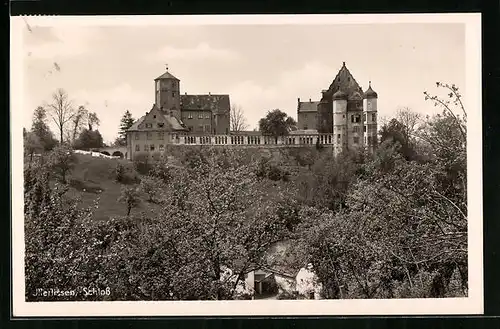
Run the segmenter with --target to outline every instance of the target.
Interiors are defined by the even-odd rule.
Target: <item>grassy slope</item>
[[[83,183],[84,186],[72,187],[68,193],[71,196],[77,197],[82,201],[82,207],[91,206],[95,200],[99,198],[99,207],[95,211],[94,215],[97,220],[105,220],[113,216],[119,216],[126,215],[126,209],[125,205],[117,201],[120,196],[121,190],[121,184],[114,181],[114,177],[113,172],[118,162],[120,162],[128,169],[132,169],[132,164],[126,160],[99,158],[77,154],[78,162],[71,174],[71,178]],[[148,203],[143,199],[139,208],[133,209],[132,214],[137,214],[142,211],[150,213],[157,209],[156,205]]]
[[[80,198],[82,207],[91,206],[95,200],[99,199],[99,207],[95,210],[94,215],[97,220],[106,220],[113,216],[121,216],[126,215],[126,209],[125,205],[117,201],[120,196],[121,190],[121,184],[114,181],[114,171],[119,161],[128,170],[132,171],[132,163],[126,160],[116,159],[99,158],[88,155],[76,154],[78,162],[72,172],[70,179],[76,180],[79,186],[72,184],[72,188],[68,191],[68,195]],[[147,202],[144,196],[139,208],[133,209],[131,214],[138,214],[142,211],[152,217],[158,210],[158,205]],[[299,172],[304,173],[308,171],[307,168],[299,168],[293,165],[286,167],[293,173],[291,179],[294,180]],[[270,186],[269,194],[272,195],[272,185],[281,185],[284,183],[273,182],[269,182]]]

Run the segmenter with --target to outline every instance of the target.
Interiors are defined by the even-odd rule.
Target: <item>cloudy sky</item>
[[[169,71],[181,80],[181,93],[195,94],[220,93],[230,95],[231,103],[241,106],[251,128],[255,128],[258,121],[268,110],[278,108],[296,118],[297,98],[319,100],[322,89],[327,89],[344,62],[362,88],[366,89],[371,79],[373,88],[379,95],[379,116],[391,117],[399,107],[407,107],[425,114],[436,113],[437,109],[423,99],[423,90],[436,91],[435,81],[454,83],[465,93],[465,26],[461,24],[432,24],[303,25],[137,26],[38,27],[34,25],[24,29],[24,126],[30,128],[33,108],[50,101],[51,93],[58,88],[64,88],[76,105],[86,105],[89,110],[96,112],[101,120],[100,130],[106,142],[113,141],[117,135],[120,118],[127,109],[137,118],[150,110],[154,100],[154,79],[165,71],[165,64],[169,65]]]

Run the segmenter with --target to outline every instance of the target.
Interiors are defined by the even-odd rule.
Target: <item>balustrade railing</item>
[[[334,145],[334,134],[308,134],[304,135],[273,136],[261,135],[215,135],[193,136],[180,136],[172,139],[172,144],[177,145],[227,145],[236,146],[240,145],[257,146],[288,145],[301,146],[314,145],[318,143],[322,145]]]

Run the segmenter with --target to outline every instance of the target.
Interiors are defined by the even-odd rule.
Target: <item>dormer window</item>
[[[146,123],[146,128],[152,128],[152,123]]]
[[[158,127],[160,128],[163,128],[164,127],[164,123],[160,122],[162,123],[158,123]]]
[[[153,118],[156,119],[156,115],[154,115]]]

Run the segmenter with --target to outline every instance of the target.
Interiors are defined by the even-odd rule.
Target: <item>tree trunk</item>
[[[62,146],[63,143],[63,129],[61,126],[60,131],[60,140]]]
[[[127,208],[127,216],[129,216],[131,211],[131,207],[130,204]]]

